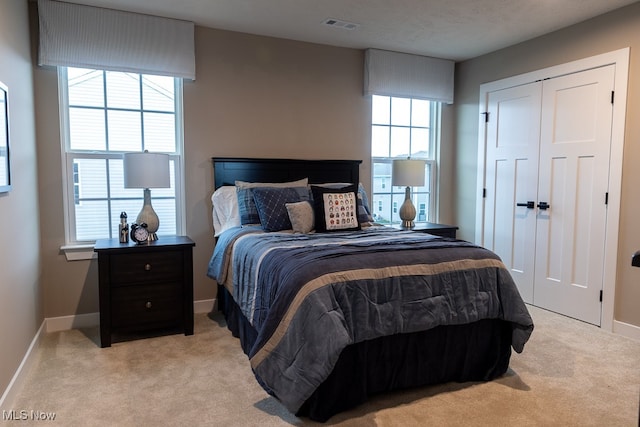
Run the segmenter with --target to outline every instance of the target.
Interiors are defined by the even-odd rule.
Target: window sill
[[[97,253],[94,252],[94,246],[92,243],[87,245],[66,245],[61,247],[60,250],[63,251],[66,257],[67,261],[73,261],[86,260],[97,259]]]

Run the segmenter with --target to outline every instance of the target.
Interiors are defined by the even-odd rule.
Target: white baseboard
[[[55,332],[73,329],[93,327],[99,325],[99,312],[82,314],[49,318],[45,319],[46,325],[46,332]]]
[[[212,311],[216,305],[216,299],[214,298],[215,299],[204,300],[194,301],[194,313],[208,313]]]
[[[620,321],[614,320],[613,328],[613,332],[620,335],[639,341],[640,341],[640,327],[622,322]]]
[[[9,411],[13,409],[12,405],[15,399],[16,395],[22,387],[27,375],[37,358],[37,351],[40,345],[42,339],[45,333],[46,325],[46,319],[45,319],[36,333],[23,359],[3,394],[0,400],[0,411]]]

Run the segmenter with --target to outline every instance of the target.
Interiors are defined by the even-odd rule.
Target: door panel
[[[512,271],[525,276],[532,269],[530,262],[532,261],[530,257],[533,251],[527,247],[533,243],[531,241],[533,233],[529,232],[527,219],[534,218],[534,211],[521,206],[521,208],[516,205],[513,232]],[[530,194],[528,182],[532,179],[531,174],[532,168],[530,159],[516,159],[515,162],[515,198],[516,202],[521,201],[528,201]],[[536,198],[533,197],[532,202]]]
[[[543,225],[548,223],[546,238],[535,243],[539,246],[537,253],[539,257],[538,266],[544,266],[544,275],[547,279],[552,281],[557,284],[562,280],[562,263],[567,236],[563,233],[564,229],[564,223],[560,221],[550,222],[551,210],[540,210],[537,216]],[[549,193],[549,197],[541,197],[541,200],[548,200],[548,204],[554,209],[554,213],[560,212],[562,206],[567,198],[572,196],[572,192],[566,193],[567,187],[562,183],[566,182],[568,173],[568,161],[566,157],[550,158],[550,173],[549,180],[551,187]],[[563,218],[559,214],[558,218]],[[541,231],[538,236],[542,235]],[[540,268],[535,272],[539,272]]]
[[[489,120],[486,131],[486,182],[485,219],[483,230],[483,244],[500,256],[512,275],[525,302],[533,303],[533,295],[536,215],[534,210],[517,204],[536,200],[539,147],[540,113],[542,86],[540,82],[488,93],[488,104]]]
[[[600,326],[601,304],[599,296],[603,282],[604,246],[606,219],[605,195],[608,188],[609,158],[612,116],[611,93],[613,89],[614,66],[608,66],[547,80],[543,84],[538,200],[550,204],[549,210],[538,210],[536,236],[536,262],[533,304]]]

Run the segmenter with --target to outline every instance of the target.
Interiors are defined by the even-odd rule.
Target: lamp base
[[[403,220],[402,225],[401,223],[401,228],[406,229],[412,229],[416,226],[415,225],[414,221],[410,220],[409,221]]]
[[[414,221],[416,214],[416,210],[411,200],[410,188],[411,187],[407,186],[405,192],[405,199],[399,210],[399,215],[402,220],[402,228],[411,229],[415,227]]]
[[[137,224],[146,223],[149,234],[148,241],[155,241],[159,239],[156,233],[159,227],[159,219],[151,204],[151,200],[150,189],[146,188],[148,189],[144,189],[144,203],[142,209],[138,215],[136,220]]]

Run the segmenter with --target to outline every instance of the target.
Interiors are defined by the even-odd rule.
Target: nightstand
[[[422,223],[416,224],[414,228],[409,230],[412,231],[426,233],[443,237],[456,238],[456,232],[459,227],[445,224],[432,223],[426,222],[428,223]],[[397,225],[393,227],[402,229],[402,226]]]
[[[113,334],[122,339],[141,336],[134,334],[147,333],[163,334],[182,332],[186,335],[193,335],[193,282],[192,249],[195,244],[188,236],[161,236],[159,240],[141,245],[133,243],[119,243],[119,239],[104,239],[96,241],[94,251],[98,253],[99,281],[100,330],[101,347],[110,347]]]

